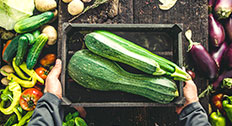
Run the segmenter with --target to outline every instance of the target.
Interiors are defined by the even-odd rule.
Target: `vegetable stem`
[[[97,0],[92,4],[94,5],[88,6],[79,14],[68,21],[70,23],[74,20],[76,19],[87,11],[91,9],[93,9],[99,6],[100,5],[105,3],[109,1],[110,0]]]
[[[202,98],[206,96],[204,95],[208,95],[213,89],[213,86],[212,85],[208,85],[208,87],[197,97]]]

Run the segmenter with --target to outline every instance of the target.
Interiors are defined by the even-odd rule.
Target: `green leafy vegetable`
[[[7,30],[11,30],[13,29],[16,22],[24,18],[26,18],[32,15],[33,15],[34,5],[34,0],[0,0],[0,15],[1,19],[0,22],[0,26],[6,29]]]
[[[65,117],[65,123],[64,121],[62,125],[65,126],[87,126],[86,122],[81,118],[77,116],[79,116],[79,113],[77,112],[73,112],[75,113],[68,113]]]

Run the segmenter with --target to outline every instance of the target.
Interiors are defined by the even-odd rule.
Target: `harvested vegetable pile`
[[[212,112],[210,116],[210,121],[212,125],[217,125],[224,126],[232,124],[232,108],[230,107],[232,102],[231,84],[232,76],[232,43],[231,45],[232,37],[232,14],[231,16],[232,8],[232,0],[209,0],[208,6],[209,8],[208,23],[209,21],[209,52],[203,46],[196,42],[192,42],[190,32],[188,31],[186,32],[186,36],[190,43],[190,47],[189,49],[194,61],[195,61],[198,70],[202,72],[205,78],[209,79],[210,84],[208,86],[199,96],[200,98],[206,95],[210,95],[210,103],[212,107]]]
[[[52,52],[48,54],[43,53],[41,56],[42,51],[45,47],[49,50],[54,50],[57,38],[57,32],[55,28],[51,24],[55,17],[54,13],[52,12],[56,7],[56,5],[51,8],[46,7],[51,4],[47,1],[48,2],[43,4],[36,2],[36,8],[41,8],[40,11],[45,11],[36,15],[32,13],[35,7],[34,2],[34,0],[2,0],[0,3],[0,16],[2,17],[0,21],[0,26],[2,27],[0,33],[5,41],[0,42],[6,42],[2,51],[2,60],[6,63],[2,63],[0,71],[2,75],[0,94],[0,112],[9,117],[7,121],[5,122],[4,126],[10,126],[15,124],[20,125],[26,125],[30,119],[36,106],[37,102],[43,95],[44,81],[48,74],[56,59],[56,52]],[[42,9],[46,8],[46,11],[43,10]],[[11,30],[10,32],[6,30]]]

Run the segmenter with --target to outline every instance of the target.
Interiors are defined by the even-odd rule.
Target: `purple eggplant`
[[[215,6],[214,9],[216,16],[217,14],[218,19],[225,19],[229,17],[232,11],[232,0],[216,0]]]
[[[228,68],[232,68],[232,44],[230,44],[225,53],[223,57],[223,58],[224,65],[225,63]]]
[[[213,82],[212,87],[213,85],[213,89],[217,89],[220,84],[221,84],[225,77],[226,78],[231,78],[232,76],[232,70],[228,70],[230,71],[226,71],[221,74],[217,79],[217,80]]]
[[[223,42],[223,43],[220,47],[220,48],[216,50],[211,53],[212,58],[214,59],[218,67],[219,68],[221,64],[221,60],[222,62],[224,52],[227,50],[228,46],[227,42]]]
[[[219,47],[223,42],[225,39],[225,32],[223,27],[213,16],[213,14],[209,14],[209,21],[208,19],[209,23],[209,25],[208,29],[209,27],[209,32],[210,40],[211,44],[215,47]]]
[[[230,40],[231,42],[232,40],[232,17],[230,17],[227,21],[225,25],[225,29],[227,33],[228,37]]]
[[[217,79],[217,80],[212,83],[213,84],[208,85],[206,89],[202,92],[201,93],[198,97],[201,98],[205,96],[207,93],[207,95],[212,91],[213,91],[218,88],[221,83],[222,83],[225,78],[232,78],[232,70],[228,70],[230,71],[226,71],[221,74]]]
[[[215,2],[215,0],[208,0],[208,9],[209,13],[212,13]]]
[[[186,31],[185,35],[188,40],[190,43],[188,51],[190,52],[194,61],[197,65],[197,66],[202,72],[202,73],[210,79],[212,79],[216,78],[216,77],[218,73],[218,68],[215,61],[214,60],[205,48],[199,43],[194,42],[191,40],[192,34],[191,30],[187,30],[189,31]]]

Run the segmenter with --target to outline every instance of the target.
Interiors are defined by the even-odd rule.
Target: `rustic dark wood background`
[[[175,6],[167,11],[163,11],[158,8],[159,0],[119,0],[118,10],[118,14],[114,17],[110,16],[111,4],[109,3],[102,5],[95,9],[89,11],[71,23],[106,23],[111,24],[115,23],[132,24],[164,24],[183,23],[183,33],[188,29],[191,29],[193,32],[193,40],[199,42],[208,49],[208,11],[207,0],[178,0]],[[163,108],[151,108],[143,107],[141,108],[86,108],[87,114],[86,119],[89,125],[90,126],[179,126],[178,116],[175,112],[175,107]],[[198,88],[199,93],[206,88],[208,82],[206,79],[199,76],[198,71],[193,69],[193,64],[190,56],[187,52],[188,43],[183,34],[182,40],[183,40],[183,47],[184,65],[186,68],[194,70],[196,73],[196,79],[194,80]],[[60,41],[62,36],[60,36],[61,28],[63,22],[69,22],[67,21],[73,17],[67,13],[67,5],[59,0],[59,15],[58,19],[59,39]],[[199,99],[204,108],[208,111],[208,98]]]

